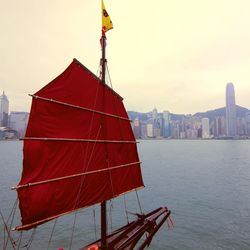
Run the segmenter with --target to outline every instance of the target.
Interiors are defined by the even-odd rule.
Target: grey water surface
[[[154,239],[149,249],[250,249],[250,140],[142,140],[138,145],[144,181],[146,187],[138,192],[141,208],[146,212],[161,206],[167,206],[172,212],[174,227],[169,229],[166,222]],[[57,249],[61,247],[68,250],[72,240],[72,249],[78,249],[96,239],[100,233],[99,226],[99,207],[96,206],[82,210],[76,214],[72,214],[38,227],[35,231],[31,230],[22,234],[15,232],[10,233],[16,242],[15,249],[18,249],[18,238],[22,237],[19,249],[26,249],[30,243],[30,249],[47,249],[49,244],[49,249]],[[0,209],[5,219],[10,225],[12,217],[9,216],[16,200],[16,192],[10,190],[11,186],[15,186],[18,182],[22,169],[22,141],[0,141]],[[114,229],[126,223],[125,204],[128,212],[140,212],[136,194],[135,192],[108,202],[109,229]],[[0,250],[7,243],[7,249],[14,249],[4,232],[4,223],[0,216]],[[18,208],[13,221],[13,227],[20,224],[20,218]],[[133,214],[129,213],[129,220],[133,220]],[[55,227],[54,233],[51,234],[54,225]],[[71,231],[75,223],[74,232]]]

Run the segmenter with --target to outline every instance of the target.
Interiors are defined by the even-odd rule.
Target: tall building
[[[154,132],[153,131],[154,137],[158,138],[161,137],[162,137],[163,123],[163,118],[159,117],[156,119],[154,119],[153,128],[154,126],[153,130]]]
[[[226,120],[227,136],[234,137],[232,136],[236,136],[236,113],[235,96],[234,87],[232,83],[228,83],[226,87]]]
[[[246,115],[245,120],[246,118],[246,133],[249,137],[250,135],[250,112],[247,112]]]
[[[154,108],[152,112],[152,118],[155,119],[157,118],[158,114],[158,113],[156,108]]]
[[[168,138],[170,135],[170,112],[168,111],[163,111],[163,137]]]
[[[246,121],[245,117],[237,117],[236,120],[236,133],[238,136],[242,136],[246,135]]]
[[[210,138],[210,134],[209,119],[207,118],[202,118],[202,138],[206,139]]]
[[[4,90],[3,93],[0,97],[0,127],[7,127],[8,125],[8,118],[9,106],[9,102],[7,96],[6,97]]]
[[[147,126],[147,137],[152,138],[154,137],[154,128],[153,123],[148,123]]]
[[[213,130],[213,135],[216,137],[222,137],[226,136],[226,132],[225,117],[223,116],[217,116],[214,118],[212,130]]]
[[[9,121],[9,125],[13,130],[17,131],[17,132],[18,137],[24,137],[26,130],[29,117],[29,113],[27,112],[11,112],[10,114]]]
[[[134,126],[132,126],[135,138],[137,139],[141,137],[141,129],[140,122],[138,118],[135,118],[135,119],[132,125]]]

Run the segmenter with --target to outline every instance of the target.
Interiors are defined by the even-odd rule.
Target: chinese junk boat
[[[105,53],[107,26],[103,25],[101,41],[102,45],[102,53],[100,78],[92,73],[75,58],[64,72],[51,82],[33,95],[31,110],[23,147],[23,170],[20,182],[15,188],[18,194],[22,225],[16,227],[15,230],[28,230],[59,217],[99,203],[101,207],[101,239],[81,249],[143,249],[149,245],[153,237],[164,222],[168,219],[170,212],[165,206],[148,213],[136,214],[137,219],[132,222],[128,222],[125,226],[113,232],[108,232],[107,228],[106,201],[131,191],[135,191],[144,186],[141,173],[140,162],[137,151],[136,142],[131,127],[130,122],[122,101],[122,97],[105,83],[106,62]],[[103,5],[103,18],[109,18]]]

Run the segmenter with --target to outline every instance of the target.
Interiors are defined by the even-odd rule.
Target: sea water
[[[133,212],[139,212],[141,207],[146,212],[161,206],[166,206],[171,210],[175,228],[169,228],[166,222],[153,239],[150,249],[250,249],[250,140],[142,140],[138,145],[139,154],[142,162],[142,169],[145,187],[137,192],[140,203],[138,203],[136,193],[130,194],[108,202],[109,230],[114,229],[126,223],[126,211]],[[38,227],[35,231],[25,232],[21,235],[15,232],[10,233],[18,245],[18,238],[22,237],[20,248],[30,244],[30,249],[47,249],[49,244],[49,249],[57,249],[61,247],[68,250],[72,240],[72,249],[77,249],[96,239],[99,235],[100,219],[98,205],[81,211],[76,214],[72,214]],[[22,141],[0,141],[0,209],[5,221],[11,222],[10,214],[16,199],[16,192],[9,189],[18,183],[22,169]],[[4,223],[0,216],[0,249],[6,243],[7,237],[4,233]],[[20,224],[18,208],[12,223],[13,227]],[[13,249],[9,240],[7,249]],[[129,212],[129,220],[133,220],[133,215]],[[72,234],[73,224],[75,229]],[[55,225],[55,231],[51,233]]]

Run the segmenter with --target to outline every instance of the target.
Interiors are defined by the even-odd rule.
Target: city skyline
[[[171,110],[170,111],[167,107],[162,109],[161,112],[168,111],[177,115],[193,115],[197,113],[201,113],[215,110],[221,108],[226,107],[226,103],[224,99],[223,98],[224,103],[225,104],[219,107],[215,107],[211,109],[199,110],[194,111],[193,113],[189,112],[185,113],[176,113]],[[11,108],[11,104],[13,100],[10,100],[8,93],[6,96],[7,96],[9,101],[8,106],[9,104],[8,108],[9,112],[29,112],[30,110],[30,106],[27,110],[23,109],[18,110],[14,110]],[[150,110],[142,111],[138,109],[133,110],[125,109],[128,111],[133,111],[143,113],[147,113],[152,112],[153,109],[156,109],[158,113],[158,107],[154,106],[150,106],[152,107],[148,109]],[[239,106],[247,109],[250,110],[250,107],[245,107],[236,103],[236,106]],[[3,89],[2,93],[6,93]],[[1,94],[1,90],[0,88],[0,92]]]
[[[114,89],[122,96],[127,110],[138,110],[145,112],[156,106],[160,110],[168,109],[175,113],[193,113],[224,106],[224,87],[227,82],[233,82],[237,91],[238,104],[245,107],[250,108],[250,79],[249,70],[250,60],[248,56],[250,52],[250,32],[248,28],[250,24],[249,8],[250,2],[242,0],[238,1],[203,1],[193,0],[185,2],[158,0],[153,2],[137,1],[106,0],[105,3],[115,28],[107,34],[107,55],[109,68]],[[4,1],[1,6],[0,25],[2,32],[2,38],[0,42],[1,54],[0,90],[5,90],[11,102],[11,110],[20,111],[29,111],[31,98],[27,95],[34,93],[64,70],[74,57],[78,59],[93,72],[97,72],[100,58],[100,35],[101,17],[100,13],[101,1],[84,0],[84,1],[74,0],[70,2],[48,1],[34,1],[28,0],[24,2]]]
[[[158,113],[155,108],[150,112],[146,113],[142,113],[130,111],[128,112],[129,116],[132,121],[131,125],[133,129],[135,137],[139,139],[161,139],[165,138],[170,139],[250,139],[250,110],[235,105],[234,131],[230,133],[232,125],[228,124],[227,107],[226,107],[203,113],[197,113],[193,115],[177,115],[166,111]],[[231,119],[231,114],[228,119]]]
[[[201,138],[205,139],[218,138],[243,138],[247,139],[250,135],[250,110],[236,105],[234,87],[233,83],[229,83],[226,85],[225,100],[225,107],[203,113],[199,112],[193,115],[179,115],[171,113],[166,110],[159,114],[156,108],[147,113],[143,113],[128,111],[128,114],[132,122],[132,127],[136,138],[161,138],[184,139],[197,139]],[[11,111],[9,114],[9,101],[4,91],[0,98],[0,138],[15,138],[24,136],[29,117],[29,112],[19,112]]]
[[[132,127],[136,138],[141,139],[151,139],[155,138],[158,139],[162,138],[175,139],[250,139],[250,110],[236,105],[234,86],[232,82],[226,85],[225,98],[226,107],[203,113],[197,113],[193,115],[179,115],[172,114],[168,111],[163,111],[162,113],[158,113],[155,107],[151,112],[144,114],[129,112],[130,119],[132,120]]]

